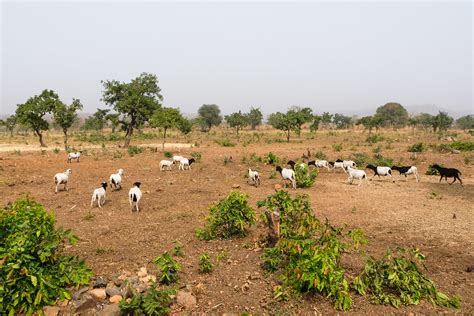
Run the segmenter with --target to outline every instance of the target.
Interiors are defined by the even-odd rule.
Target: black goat
[[[448,184],[452,184],[458,179],[462,186],[462,181],[459,176],[459,175],[463,174],[457,169],[453,168],[446,168],[442,167],[437,164],[434,164],[430,167],[438,171],[441,177],[440,178],[440,183],[444,176],[445,179],[447,183],[448,182],[447,178],[449,177],[449,178],[453,177],[454,178],[453,182],[452,182]]]

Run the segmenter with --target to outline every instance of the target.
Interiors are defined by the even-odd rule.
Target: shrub
[[[173,153],[169,152],[170,151],[165,151],[164,153],[164,157],[167,158],[172,158],[173,157]]]
[[[344,271],[340,263],[342,254],[349,249],[350,244],[343,241],[347,237],[358,242],[353,242],[354,247],[366,241],[361,231],[355,231],[343,234],[343,229],[332,226],[327,222],[321,223],[315,216],[310,204],[308,195],[297,195],[294,199],[286,192],[281,190],[269,196],[265,200],[257,202],[257,206],[266,208],[265,214],[267,219],[271,213],[278,212],[280,221],[279,238],[273,246],[265,249],[263,257],[263,264],[269,271],[282,270],[281,276],[282,286],[275,294],[278,298],[290,288],[298,292],[316,291],[332,298],[337,309],[348,310],[351,306],[352,302],[349,292],[349,283],[344,275]]]
[[[41,204],[29,199],[19,199],[12,204],[0,211],[0,309],[7,314],[25,313],[30,315],[35,312],[41,310],[44,305],[54,305],[57,300],[71,299],[67,287],[87,284],[92,276],[92,272],[79,257],[61,255],[61,253],[66,243],[75,244],[78,238],[69,231],[62,228],[55,228],[55,219],[54,214],[46,212]]]
[[[343,149],[343,148],[342,144],[338,143],[340,144],[333,144],[332,146],[334,151],[339,152]]]
[[[358,165],[356,166],[361,166],[365,165],[369,160],[370,162],[370,157],[365,153],[353,153],[351,157],[351,159]]]
[[[209,254],[205,253],[203,253],[199,258],[199,271],[202,273],[208,273],[212,271],[213,267]]]
[[[375,154],[374,157],[371,162],[373,164],[376,166],[392,166],[393,164],[393,159],[391,158],[383,157],[383,156],[379,154]]]
[[[137,154],[139,154],[143,152],[143,148],[136,146],[129,146],[128,149],[128,154],[132,157]]]
[[[208,240],[218,238],[229,238],[233,236],[245,236],[247,233],[247,227],[255,223],[255,212],[248,204],[248,195],[237,191],[232,191],[227,197],[221,200],[216,204],[211,206],[209,210],[209,214],[207,218],[208,222],[208,225],[205,229],[197,229],[196,234],[198,238]]]
[[[171,289],[163,290],[158,290],[155,284],[154,286],[149,287],[145,293],[137,293],[135,292],[133,297],[129,300],[122,299],[119,304],[120,309],[122,314],[127,315],[151,315],[155,316],[170,315],[170,307],[173,300],[172,298],[176,293],[176,291]]]
[[[461,303],[457,297],[451,298],[437,290],[433,282],[423,274],[417,264],[423,262],[424,256],[416,250],[410,250],[400,249],[395,253],[388,252],[382,259],[368,258],[363,272],[353,280],[352,286],[360,295],[370,294],[372,303],[379,304],[390,304],[397,308],[401,305],[417,305],[423,299],[428,299],[434,305],[459,308]]]
[[[433,165],[429,165],[429,166],[425,174],[428,175],[439,175],[439,172],[435,169],[431,166]],[[437,164],[441,167],[445,167],[445,166],[441,164]]]
[[[315,154],[313,154],[316,159],[322,160],[326,160],[328,159],[326,154],[325,154],[320,150],[317,151],[313,153]]]
[[[156,257],[155,257],[153,261],[157,267],[161,272],[160,283],[166,284],[170,284],[176,282],[179,278],[178,273],[181,269],[181,265],[173,259],[173,257],[166,252],[161,255]]]
[[[265,164],[274,165],[279,163],[280,162],[280,158],[278,156],[271,152],[269,152],[263,156],[263,161]]]
[[[416,153],[420,153],[426,150],[425,146],[421,141],[420,143],[416,143],[408,147],[408,152]]]
[[[199,152],[194,152],[192,154],[191,152],[191,156],[195,159],[196,162],[201,162],[202,156],[203,155]]]
[[[180,256],[180,257],[184,256],[183,245],[181,242],[177,241],[176,241],[174,246],[171,252],[173,256]]]
[[[300,162],[298,162],[295,166],[295,173],[296,183],[297,187],[301,188],[305,188],[310,187],[313,185],[318,174],[316,168],[310,169],[305,163],[304,167],[300,166]]]
[[[449,145],[453,149],[463,151],[473,151],[474,149],[474,142],[455,142]]]
[[[374,134],[375,135],[371,135],[366,138],[366,142],[371,143],[373,144],[384,140],[384,137],[382,135]]]
[[[60,149],[58,148],[54,148],[53,151],[55,154],[59,154],[60,153]]]

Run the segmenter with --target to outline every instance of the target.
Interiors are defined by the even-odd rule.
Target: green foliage
[[[467,115],[459,118],[459,119],[456,120],[456,124],[459,128],[464,130],[469,129],[474,129],[474,115],[470,114],[472,115]]]
[[[164,153],[164,157],[167,158],[172,158],[173,157],[173,153],[169,152],[170,151],[165,151]]]
[[[43,306],[55,304],[56,300],[71,299],[67,287],[87,284],[92,276],[92,272],[79,257],[65,256],[61,254],[66,243],[75,244],[77,238],[68,230],[61,228],[55,228],[55,219],[53,213],[47,213],[41,204],[29,199],[19,199],[0,211],[0,309],[3,313],[11,315],[19,313],[31,314],[41,310]]]
[[[199,119],[198,122],[201,126],[202,130],[205,131],[209,132],[211,130],[212,126],[218,126],[222,121],[222,117],[220,114],[221,112],[218,106],[214,104],[203,104],[198,110]]]
[[[366,138],[366,142],[371,143],[373,144],[384,140],[384,138],[383,136],[378,134],[373,134],[375,135],[370,135]]]
[[[473,151],[474,149],[474,142],[454,142],[450,144],[450,147],[453,149],[463,151]]]
[[[182,123],[183,117],[178,109],[173,108],[161,107],[156,110],[150,120],[150,126],[157,128],[163,128],[163,149],[166,138],[167,130],[173,128],[178,128]]]
[[[202,273],[210,273],[213,269],[214,266],[209,255],[210,254],[204,253],[203,254],[199,256],[199,271]]]
[[[290,288],[300,292],[306,292],[313,291],[321,293],[332,299],[336,308],[342,310],[347,310],[351,307],[352,301],[349,292],[349,284],[344,275],[344,270],[340,263],[342,254],[349,249],[351,244],[355,247],[366,242],[364,235],[361,231],[344,233],[342,228],[331,226],[328,222],[322,223],[316,218],[310,204],[308,195],[298,195],[293,198],[285,191],[281,190],[256,204],[260,207],[266,207],[265,213],[276,212],[280,215],[280,236],[274,247],[266,248],[263,258],[264,264],[268,270],[282,270],[281,279],[283,286],[275,293],[279,296]],[[356,241],[346,243],[345,239]]]
[[[423,152],[426,149],[424,144],[421,141],[420,143],[416,143],[411,146],[408,147],[408,152],[419,153]]]
[[[429,165],[429,166],[425,174],[428,175],[439,175],[439,172],[435,169],[431,166],[433,165]],[[445,166],[442,164],[440,164],[438,163],[439,166],[444,168]]]
[[[221,200],[216,204],[211,206],[209,210],[209,214],[207,218],[208,226],[204,229],[199,229],[195,232],[198,238],[208,240],[218,238],[229,238],[235,236],[245,236],[247,233],[247,226],[251,226],[255,221],[255,212],[248,204],[248,195],[237,191],[232,191],[227,197]]]
[[[252,130],[256,130],[256,126],[260,125],[262,123],[263,115],[260,109],[261,108],[257,108],[251,107],[249,113],[247,113],[248,124],[250,125]]]
[[[337,113],[333,115],[333,123],[335,124],[337,129],[342,129],[347,128],[351,126],[351,117],[345,116],[341,114]]]
[[[115,133],[116,129],[120,126],[120,114],[118,113],[110,113],[105,116],[106,121],[110,122],[110,124],[112,129],[112,133]]]
[[[313,153],[313,154],[316,159],[323,160],[327,160],[328,158],[326,154],[320,150],[317,151]]]
[[[190,120],[184,117],[179,121],[178,128],[180,132],[184,135],[185,135],[189,134],[192,130],[193,126],[193,122]]]
[[[312,132],[316,132],[319,128],[319,126],[321,122],[321,116],[317,115],[314,115],[312,121],[313,119],[313,121],[310,126],[310,131]]]
[[[362,166],[369,162],[370,161],[370,157],[365,153],[353,153],[351,157],[351,161],[352,159],[357,165],[358,166]]]
[[[352,286],[360,295],[370,294],[371,302],[377,304],[390,304],[397,308],[403,305],[418,305],[422,299],[427,299],[434,305],[439,305],[450,307],[459,308],[461,303],[457,297],[451,298],[437,290],[432,280],[425,276],[420,270],[417,263],[423,264],[424,256],[415,249],[408,251],[404,249],[399,249],[396,253],[388,252],[382,259],[368,258],[363,272],[353,280]]]
[[[334,151],[339,152],[343,149],[343,147],[341,143],[337,144],[333,144],[332,147]]]
[[[58,148],[54,148],[53,151],[55,154],[59,154],[60,153],[60,149]]]
[[[316,168],[312,168],[310,169],[308,165],[301,166],[299,161],[295,166],[295,172],[296,184],[298,188],[305,188],[310,187],[313,185],[318,174]]]
[[[142,147],[134,146],[129,146],[127,150],[129,155],[132,157],[137,154],[138,154],[142,153],[144,149]]]
[[[445,131],[451,126],[453,122],[453,118],[446,113],[447,112],[442,112],[440,111],[436,116],[432,117],[431,121],[431,125],[433,128],[434,132],[438,131],[440,132]]]
[[[53,109],[53,118],[55,122],[62,130],[64,134],[65,138],[64,143],[66,151],[67,149],[67,142],[68,136],[67,134],[68,130],[73,124],[77,118],[77,111],[82,109],[83,107],[79,99],[73,99],[73,102],[69,106],[60,101],[56,103],[55,107]]]
[[[249,125],[249,120],[247,115],[242,113],[243,112],[239,111],[225,116],[225,119],[229,126],[236,129],[237,136],[239,134],[239,130],[240,130],[246,126]]]
[[[408,123],[408,112],[403,106],[398,103],[391,102],[377,108],[375,116],[379,117],[381,121],[384,126],[403,127]]]
[[[280,158],[275,154],[271,152],[269,152],[265,154],[263,158],[263,161],[265,164],[274,165],[278,164],[280,162]]]
[[[145,315],[162,316],[170,314],[170,307],[173,300],[172,298],[176,293],[176,291],[171,289],[164,290],[160,290],[154,285],[149,287],[145,293],[136,293],[136,291],[130,301],[123,299],[120,301],[119,306],[122,314],[127,315]]]
[[[375,154],[373,159],[370,162],[376,166],[392,166],[393,164],[393,160],[392,158],[384,157],[383,156],[379,154]]]
[[[3,122],[3,124],[10,133],[10,136],[13,136],[13,132],[17,124],[17,119],[15,115],[11,115],[8,117]]]
[[[191,152],[191,156],[195,159],[196,162],[200,162],[202,158],[202,154],[199,152],[193,152],[192,154]]]
[[[271,114],[268,118],[268,124],[275,128],[280,130],[285,131],[288,143],[290,140],[290,132],[295,131],[299,137],[301,131],[302,125],[312,120],[313,117],[311,108],[305,108],[293,107],[285,113],[277,112]]]
[[[160,283],[165,284],[170,284],[176,282],[179,278],[178,273],[181,269],[181,265],[173,259],[173,258],[168,252],[164,252],[163,254],[154,258],[153,262],[161,272]]]
[[[171,251],[171,254],[174,256],[180,256],[180,257],[184,256],[183,245],[181,242],[177,241],[176,240],[175,245]]]

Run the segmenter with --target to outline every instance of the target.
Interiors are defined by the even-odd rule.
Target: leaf
[[[37,285],[37,280],[36,276],[32,275],[30,276],[31,280],[32,283],[34,287],[35,286]]]

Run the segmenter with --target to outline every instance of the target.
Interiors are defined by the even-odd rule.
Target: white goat
[[[182,156],[176,155],[178,156],[174,156],[172,157],[173,163],[178,164],[179,164],[179,162],[183,159],[185,158]]]
[[[101,185],[101,187],[94,190],[92,195],[91,202],[91,209],[93,206],[95,201],[97,201],[98,207],[101,208],[102,208],[102,204],[103,206],[105,202],[106,192],[107,182],[102,182]]]
[[[68,190],[67,185],[69,178],[69,177],[72,173],[72,169],[68,169],[64,172],[62,173],[58,173],[54,176],[55,186],[56,184],[55,193],[59,192],[58,191],[59,187],[60,184],[64,184],[64,187],[67,192]]]
[[[121,183],[122,181],[123,169],[118,169],[118,172],[110,176],[110,182],[111,190],[113,187],[116,191],[117,190],[122,188]]]
[[[167,170],[171,170],[172,164],[173,166],[174,161],[168,160],[161,160],[160,163],[160,171],[162,171],[166,168]]]
[[[368,169],[370,169],[374,171],[374,176],[372,177],[379,176],[377,177],[384,176],[388,176],[392,177],[392,171],[390,167],[382,166],[375,166],[371,164],[369,164],[365,167]]]
[[[345,168],[350,167],[354,169],[358,166],[357,165],[354,161],[350,160],[344,160],[343,163],[343,167]]]
[[[328,161],[324,160],[314,160],[316,161],[311,161],[308,163],[308,167],[310,165],[314,165],[319,171],[319,168],[326,168],[329,172],[329,165]]]
[[[296,179],[294,170],[280,167],[281,166],[276,166],[276,171],[278,171],[280,173],[284,180],[290,180],[292,184],[293,189],[296,189]]]
[[[405,175],[405,179],[408,175],[412,174],[415,175],[416,181],[419,182],[420,180],[419,174],[416,166],[392,166],[392,169],[395,170],[399,171],[400,175]]]
[[[329,162],[329,164],[332,168],[333,170],[337,168],[340,168],[346,172],[343,162],[344,161],[337,161],[333,162]]]
[[[70,163],[73,161],[71,160],[76,160],[76,158],[78,163],[80,161],[81,153],[82,152],[70,152],[72,153],[68,153],[68,157],[67,162]]]
[[[260,179],[258,171],[255,171],[249,168],[248,171],[248,176],[250,181],[257,187],[260,185]]]
[[[362,183],[362,179],[365,179],[367,182],[367,176],[364,170],[360,170],[352,168],[351,166],[347,166],[346,168],[348,173],[349,173],[348,183],[351,185],[354,179],[359,179],[359,187]]]
[[[140,182],[136,182],[132,185],[134,186],[129,190],[129,200],[131,212],[133,212],[134,204],[136,207],[137,212],[139,212],[139,201],[141,200],[142,194],[140,187],[141,183]]]
[[[191,164],[196,161],[195,160],[194,158],[189,159],[185,158],[184,158],[179,161],[179,165],[178,169],[183,171],[187,169],[190,170],[191,168]]]

